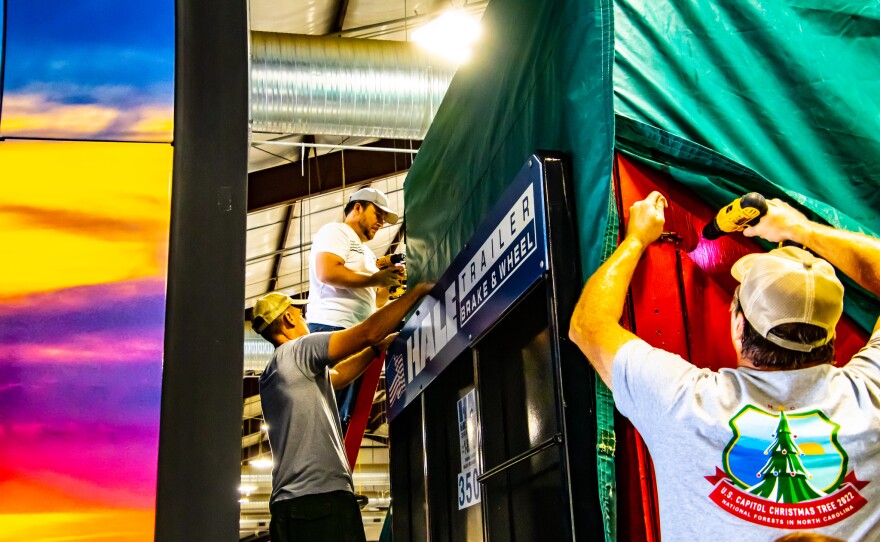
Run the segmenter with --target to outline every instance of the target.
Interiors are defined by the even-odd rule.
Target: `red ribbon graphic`
[[[716,475],[704,477],[715,486],[709,498],[717,505],[733,515],[752,523],[779,528],[796,529],[822,527],[837,523],[853,515],[868,502],[858,492],[870,482],[857,480],[853,471],[845,477],[843,485],[834,493],[822,498],[793,504],[770,501],[745,492],[734,486],[725,473],[716,467]]]

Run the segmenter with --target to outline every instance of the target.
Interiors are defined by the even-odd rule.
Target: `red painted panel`
[[[354,469],[359,451],[372,407],[373,402],[384,364],[385,354],[371,362],[363,374],[361,383],[352,416],[344,438],[344,443],[349,464]]]
[[[632,204],[645,197],[653,190],[659,190],[668,200],[665,231],[675,234],[649,247],[633,278],[628,314],[624,323],[650,344],[678,354],[698,366],[717,370],[723,367],[736,367],[736,359],[730,336],[730,302],[737,283],[730,275],[730,266],[743,255],[764,250],[756,243],[738,233],[713,241],[702,240],[700,233],[704,225],[714,217],[717,211],[708,207],[685,187],[656,172],[644,169],[618,155],[616,162],[616,181],[622,233]],[[660,540],[654,475],[647,450],[634,428],[623,417],[618,417],[617,427],[618,509],[620,540]],[[847,360],[867,342],[868,334],[845,316],[837,327],[837,360]]]

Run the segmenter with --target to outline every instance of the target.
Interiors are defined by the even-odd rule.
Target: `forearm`
[[[369,340],[369,344],[374,344],[395,330],[402,319],[409,311],[429,290],[428,286],[420,284],[392,303],[387,303],[362,323],[357,326],[363,334]]]
[[[390,293],[389,288],[378,288],[376,292],[377,292],[376,301],[376,307],[379,308],[383,307],[388,302],[390,297]]]
[[[365,273],[354,271],[343,265],[334,266],[329,269],[319,269],[317,274],[319,279],[324,283],[337,288],[364,288],[374,286],[373,281],[374,280],[372,275]]]
[[[422,284],[418,284],[414,289],[407,292],[399,299],[393,303],[388,303],[383,307],[375,312],[360,325],[364,327],[364,333],[367,337],[375,338],[370,344],[376,343],[383,339],[387,335],[396,329],[398,324],[414,305],[428,293],[427,287]]]
[[[639,240],[627,236],[614,252],[587,281],[575,311],[572,324],[580,326],[590,320],[596,319],[604,321],[618,322],[622,315],[627,293],[636,267],[645,247]],[[584,330],[587,334],[590,330]]]
[[[337,363],[330,371],[331,383],[335,389],[340,389],[346,387],[364,372],[370,364],[377,357],[372,347],[365,349]]]
[[[350,328],[334,332],[331,336],[328,348],[328,355],[330,359],[343,359],[350,355],[358,353],[366,347],[379,344],[395,329],[411,307],[425,295],[431,288],[430,284],[423,283],[418,285],[396,301],[379,309],[362,323]]]
[[[866,235],[833,228],[813,222],[809,222],[791,230],[791,240],[814,251],[871,293],[880,297],[880,240]]]
[[[606,385],[612,388],[612,369],[613,361],[618,349],[627,342],[637,337],[621,327],[619,323],[633,274],[646,245],[634,238],[626,237],[609,259],[590,277],[585,286],[572,317],[569,336],[578,346]]]

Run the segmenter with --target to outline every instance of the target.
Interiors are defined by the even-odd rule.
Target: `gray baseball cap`
[[[349,199],[349,202],[362,201],[371,203],[386,213],[385,222],[389,224],[395,224],[399,221],[399,216],[395,211],[390,208],[387,196],[382,191],[369,187],[358,189]]]

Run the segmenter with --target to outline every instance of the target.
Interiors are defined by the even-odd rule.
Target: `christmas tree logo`
[[[763,468],[755,475],[763,480],[749,489],[749,493],[780,502],[793,503],[820,498],[826,494],[822,491],[814,488],[809,481],[812,477],[803,464],[801,457],[804,453],[795,442],[797,435],[792,434],[785,412],[780,409],[778,425],[773,435],[774,440],[763,453],[769,456]]]
[[[705,478],[715,487],[709,498],[728,512],[752,523],[784,528],[799,529],[833,524],[849,517],[866,503],[859,491],[869,482],[857,481],[854,471],[848,471],[849,461],[848,455],[838,441],[840,426],[819,410],[799,411],[779,405],[767,405],[763,408],[748,404],[729,421],[733,436],[724,451],[722,461],[723,470],[716,467],[716,474]]]

